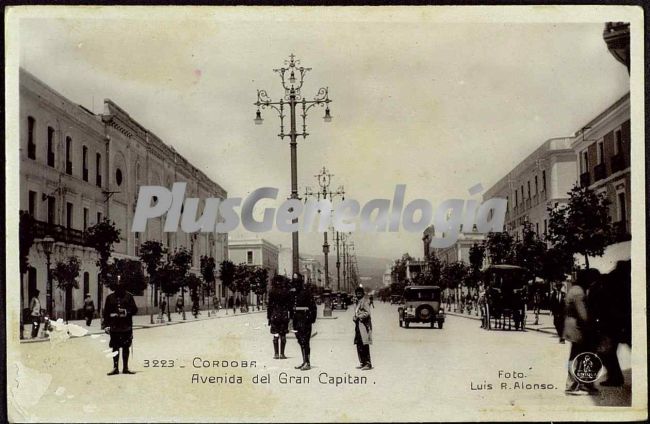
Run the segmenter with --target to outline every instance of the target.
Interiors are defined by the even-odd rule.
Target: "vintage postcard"
[[[623,421],[647,419],[644,115],[644,9],[630,6],[388,7],[139,7],[28,6],[6,8],[6,287],[7,409],[9,422],[204,422]]]

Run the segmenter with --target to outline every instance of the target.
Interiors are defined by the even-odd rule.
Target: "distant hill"
[[[386,269],[386,265],[394,263],[394,259],[382,258],[366,256],[357,256],[358,268],[360,277],[367,277],[371,278],[362,282],[365,287],[380,289],[383,285],[383,275]],[[329,254],[329,262],[330,274],[332,277],[332,285],[336,286],[336,255]],[[322,263],[324,263],[324,258],[322,254],[315,257]]]

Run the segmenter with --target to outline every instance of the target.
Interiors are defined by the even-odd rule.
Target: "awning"
[[[598,270],[603,274],[611,272],[615,268],[618,261],[629,260],[631,259],[631,240],[619,243],[610,245],[605,250],[602,256],[596,257],[589,256],[589,263],[590,267]],[[585,259],[583,255],[575,255],[576,261],[581,268],[585,268]]]

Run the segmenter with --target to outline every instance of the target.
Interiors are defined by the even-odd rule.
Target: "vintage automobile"
[[[525,330],[526,314],[526,305],[530,275],[525,268],[513,265],[502,264],[488,266],[483,272],[483,282],[485,286],[485,298],[482,307],[482,327],[488,330],[495,329],[509,330],[513,328],[517,330]]]
[[[344,293],[340,292],[333,292],[332,295],[332,309],[345,310],[347,310],[348,306],[347,297]]]
[[[433,329],[436,322],[438,327],[442,330],[445,319],[444,309],[441,306],[441,288],[438,286],[407,286],[404,290],[403,298],[404,300],[404,305],[398,308],[399,320],[400,327],[409,327],[410,323],[429,323]]]
[[[398,295],[391,295],[390,298],[390,304],[398,304],[402,303],[402,296]]]

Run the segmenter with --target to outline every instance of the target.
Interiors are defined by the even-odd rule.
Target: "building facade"
[[[592,120],[576,133],[571,146],[578,158],[579,163],[576,176],[581,186],[586,186],[609,199],[609,215],[619,242],[630,238],[631,197],[630,158],[631,137],[630,122],[630,95],[629,92]]]
[[[573,137],[549,139],[510,171],[494,185],[483,194],[483,201],[493,198],[505,198],[507,202],[507,209],[505,217],[506,230],[516,238],[521,236],[524,222],[530,222],[536,233],[543,239],[547,233],[549,216],[548,208],[567,203],[568,193],[576,182],[576,156],[572,147]]]
[[[264,239],[231,239],[228,243],[228,253],[229,259],[235,264],[244,264],[250,266],[267,268],[269,279],[266,286],[270,288],[271,281],[274,275],[278,274],[279,258],[279,247]],[[257,304],[257,295],[251,292],[248,300],[251,305]],[[225,287],[221,296],[226,297]]]
[[[100,312],[107,289],[98,284],[97,254],[84,240],[84,230],[105,218],[112,220],[120,232],[120,241],[114,245],[114,258],[138,260],[138,247],[147,240],[158,240],[171,251],[181,247],[187,248],[193,255],[192,271],[198,274],[200,256],[207,255],[220,262],[227,256],[227,235],[204,233],[163,232],[164,221],[160,218],[149,221],[145,232],[135,233],[130,231],[140,185],[160,185],[169,188],[175,182],[187,182],[187,197],[227,197],[226,191],[110,100],[105,100],[103,114],[95,114],[61,95],[25,70],[20,69],[20,209],[27,211],[35,218],[36,240],[29,253],[30,267],[26,275],[25,295],[28,300],[36,289],[40,290],[43,304],[47,290],[47,266],[40,240],[48,235],[56,240],[51,257],[52,266],[70,256],[77,256],[82,264],[78,287],[66,296],[56,288],[53,293],[55,316],[62,316],[65,309],[64,298],[73,311],[82,308],[84,295],[89,293]],[[148,288],[143,293],[134,293],[138,305],[144,314],[157,305],[158,296]]]

